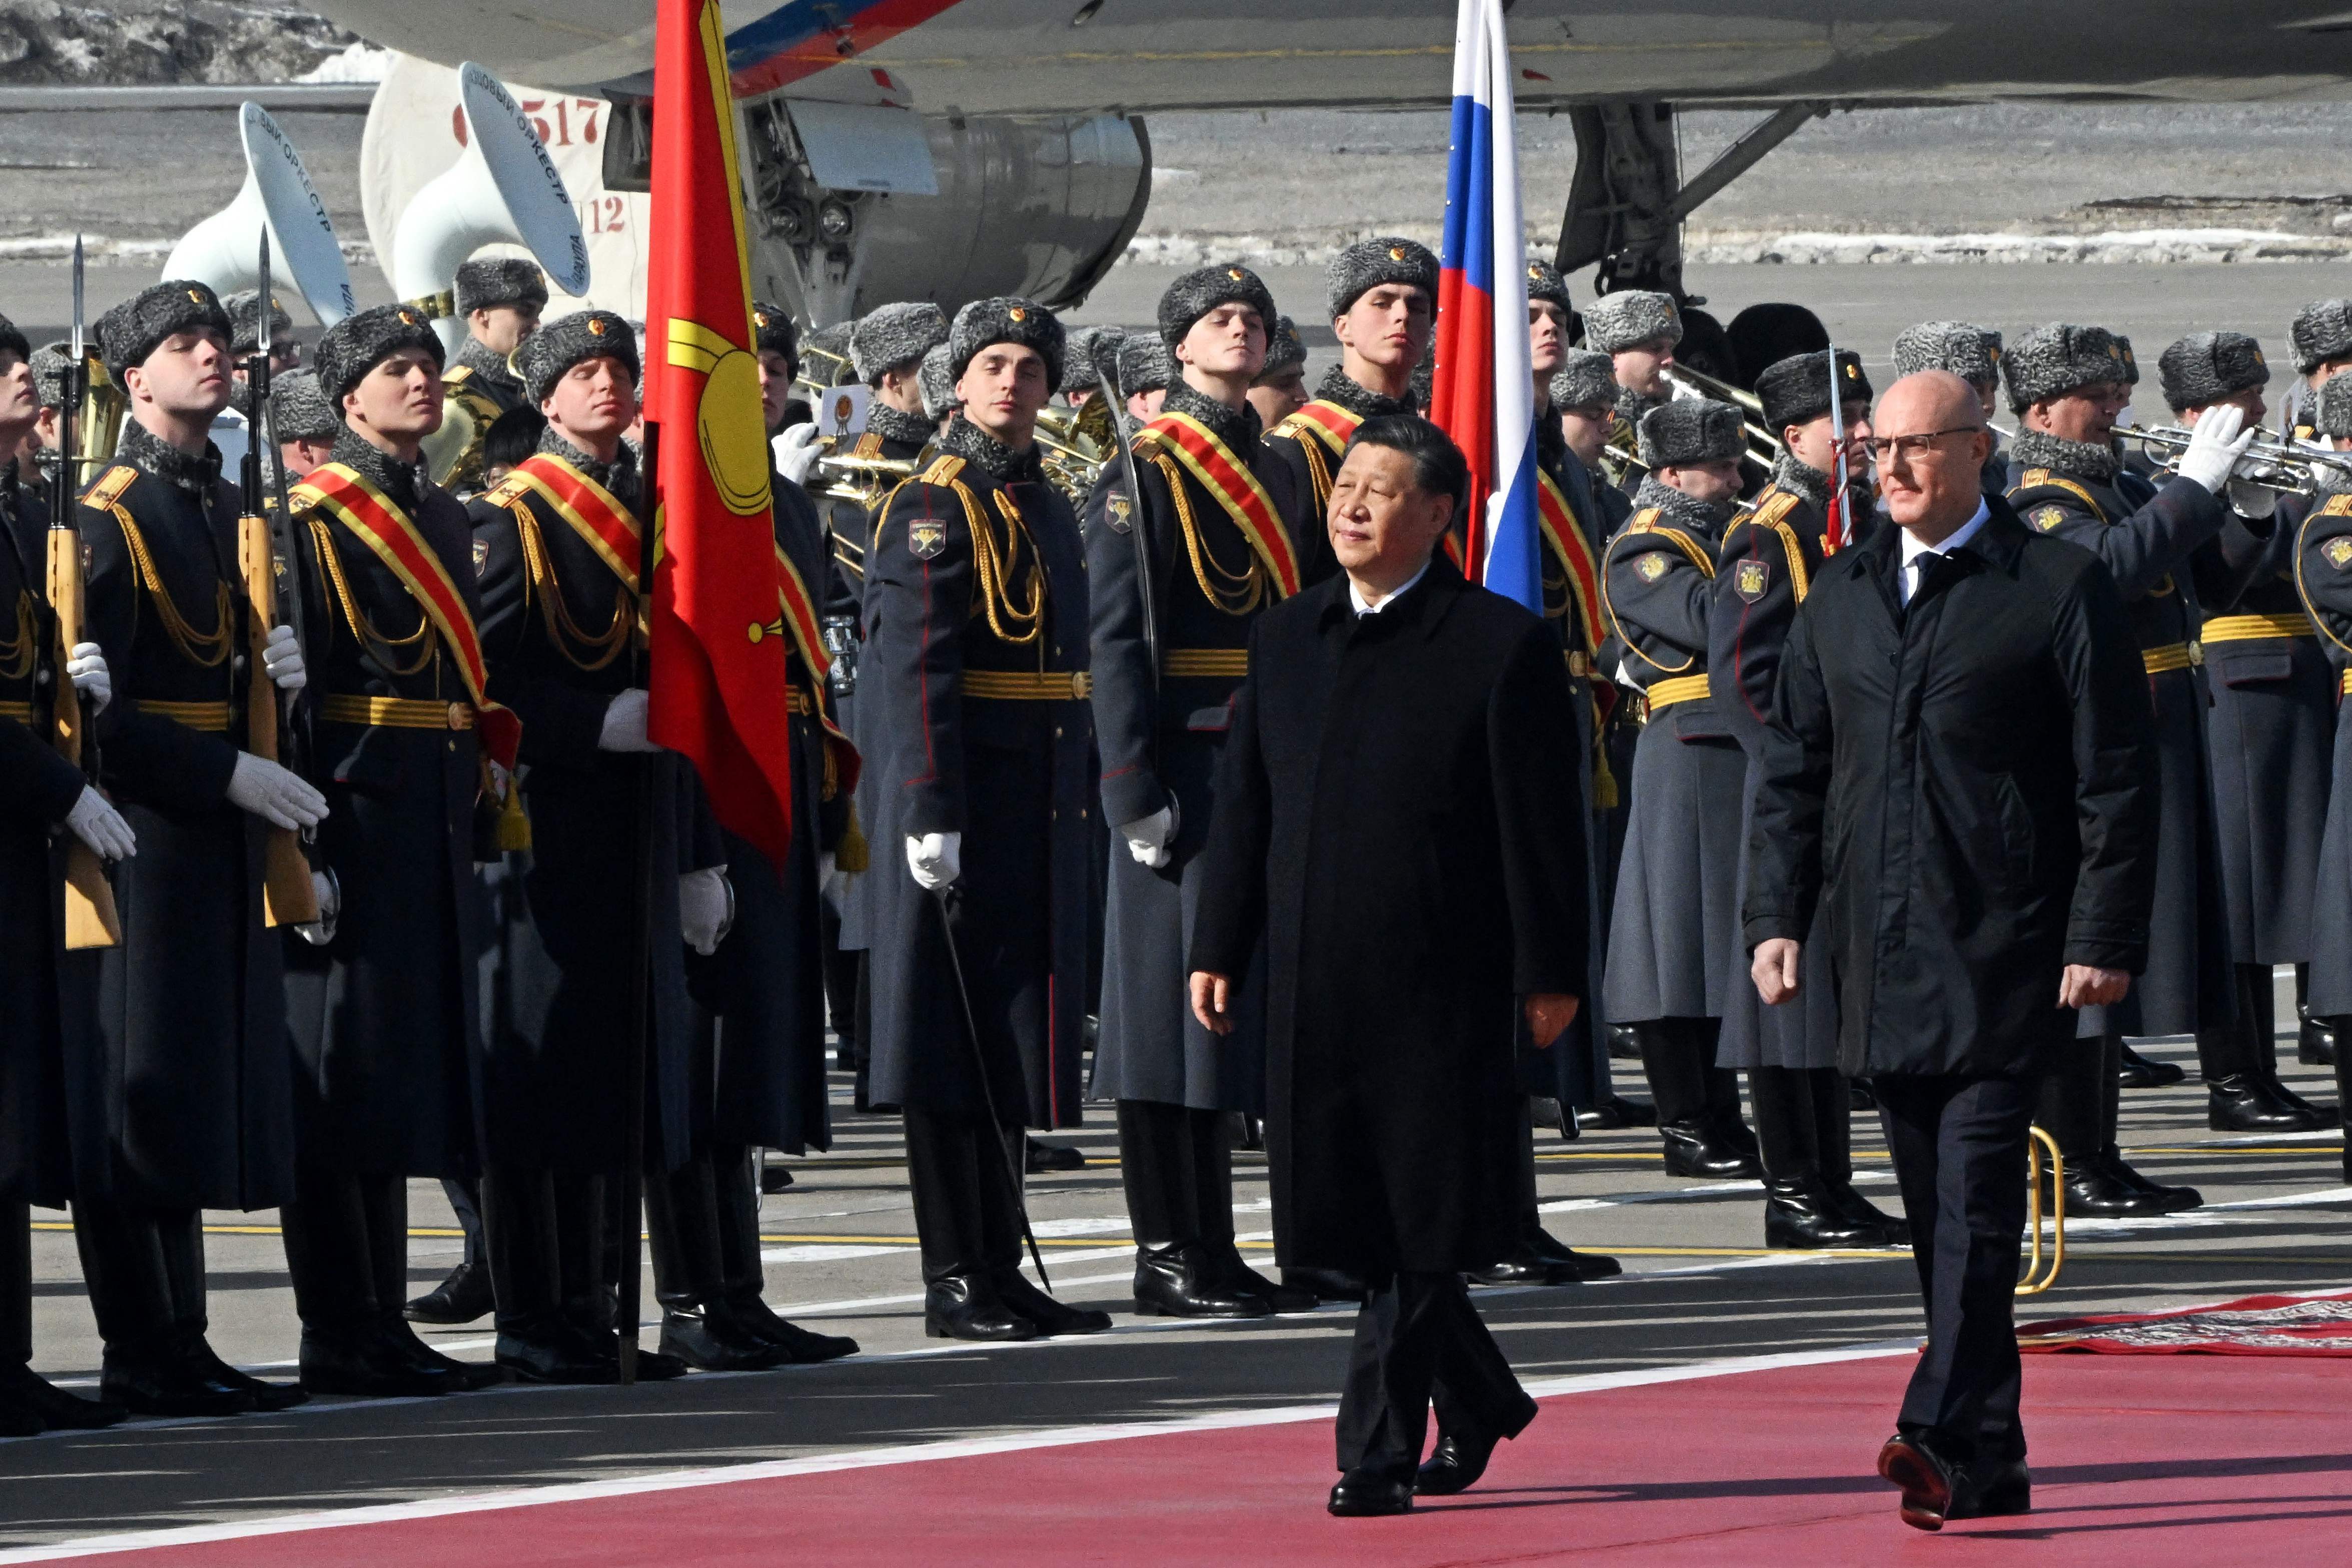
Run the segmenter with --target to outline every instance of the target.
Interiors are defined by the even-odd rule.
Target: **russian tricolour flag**
[[[1465,575],[1541,613],[1538,482],[1522,220],[1514,120],[1513,77],[1501,0],[1460,0],[1454,79],[1451,158],[1442,251],[1435,371],[1430,416],[1465,451],[1472,473],[1464,562]]]

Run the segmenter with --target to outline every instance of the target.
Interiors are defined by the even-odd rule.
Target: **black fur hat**
[[[790,313],[772,303],[755,300],[751,303],[754,353],[776,353],[786,360],[796,376],[800,363],[797,326]]]
[[[543,401],[569,369],[592,357],[609,356],[624,364],[633,384],[642,375],[635,332],[627,320],[610,310],[585,310],[548,323],[524,341],[519,354],[527,393],[534,404]]]
[[[217,332],[226,346],[234,331],[229,317],[211,288],[195,280],[168,280],[157,283],[109,310],[97,322],[97,332],[107,370],[118,385],[127,388],[126,371],[143,363],[164,340],[179,332],[209,330]]]
[[[1006,342],[1030,347],[1044,360],[1047,384],[1059,387],[1064,371],[1066,342],[1063,327],[1052,311],[1031,300],[1016,297],[997,297],[968,302],[956,315],[948,338],[951,377],[959,382],[974,356],[992,344]]]
[[[1439,263],[1434,254],[1414,241],[1394,237],[1367,238],[1342,248],[1327,266],[1327,288],[1330,319],[1345,315],[1363,294],[1381,284],[1404,284],[1423,289],[1433,310],[1438,294]]]
[[[444,349],[423,310],[414,305],[396,303],[374,307],[348,316],[322,335],[314,355],[319,390],[331,407],[340,411],[342,398],[379,363],[395,351],[418,348],[428,353],[438,369],[445,362]]]
[[[1277,315],[1269,289],[1253,271],[1235,263],[1202,268],[1181,276],[1163,294],[1158,306],[1158,323],[1161,340],[1171,353],[1196,322],[1217,307],[1229,303],[1245,304],[1257,311],[1270,336]]]
[[[2193,333],[2171,343],[2158,358],[2159,380],[2167,404],[2177,414],[2190,408],[2208,406],[2242,390],[2265,386],[2270,376],[2265,358],[2255,338],[2240,332],[2222,331]]]
[[[2021,411],[2033,403],[2086,386],[2109,384],[2128,385],[2134,377],[2122,344],[2113,333],[2100,327],[2052,323],[2032,329],[2010,349],[2002,363],[2011,410]]]
[[[274,437],[281,442],[299,439],[316,441],[331,440],[342,426],[339,400],[331,403],[314,373],[297,369],[276,375],[270,384],[269,416]]]
[[[1762,405],[1761,422],[1776,434],[1790,425],[1803,425],[1826,416],[1832,407],[1829,350],[1790,356],[1769,366],[1756,380],[1754,389]],[[1838,351],[1839,392],[1842,407],[1850,408],[1868,402],[1874,395],[1857,353]]]
[[[930,348],[949,338],[949,322],[938,305],[926,301],[885,304],[856,321],[849,337],[849,353],[856,378],[868,385],[876,384],[886,372],[918,364]]]
[[[461,320],[478,309],[490,309],[504,305],[533,303],[544,308],[551,295],[545,275],[535,262],[520,258],[499,257],[472,259],[459,265],[454,283],[455,310]]]
[[[1740,409],[1729,404],[1710,399],[1675,398],[1652,409],[1642,417],[1638,427],[1641,461],[1654,469],[1667,467],[1685,467],[1740,458],[1747,449]]]

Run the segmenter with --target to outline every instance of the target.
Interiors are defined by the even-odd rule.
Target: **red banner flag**
[[[651,739],[694,760],[720,822],[782,865],[793,829],[784,641],[763,634],[778,614],[770,466],[751,325],[740,174],[719,8],[714,0],[657,0],[645,411],[655,461],[653,507],[659,551],[650,598]]]

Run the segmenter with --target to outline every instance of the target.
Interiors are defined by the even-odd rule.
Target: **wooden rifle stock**
[[[59,754],[78,766],[83,765],[87,721],[82,700],[64,673],[70,648],[83,639],[84,586],[79,532],[70,528],[51,528],[47,537],[47,595],[56,618],[57,640],[52,731],[53,744]],[[71,951],[120,945],[122,932],[113,896],[101,858],[79,837],[67,837],[64,894],[65,946]],[[58,484],[70,483],[70,464],[61,464]]]
[[[238,520],[238,563],[250,608],[246,751],[274,763],[280,758],[280,718],[277,689],[264,667],[263,653],[276,618],[275,564],[268,522],[264,517],[248,512]],[[320,919],[309,861],[295,831],[271,826],[265,839],[265,900],[267,922],[272,926],[307,924]]]

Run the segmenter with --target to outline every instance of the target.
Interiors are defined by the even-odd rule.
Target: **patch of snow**
[[[307,83],[372,83],[381,81],[389,70],[394,59],[394,51],[356,40],[338,53],[322,59],[317,66],[295,79]]]

